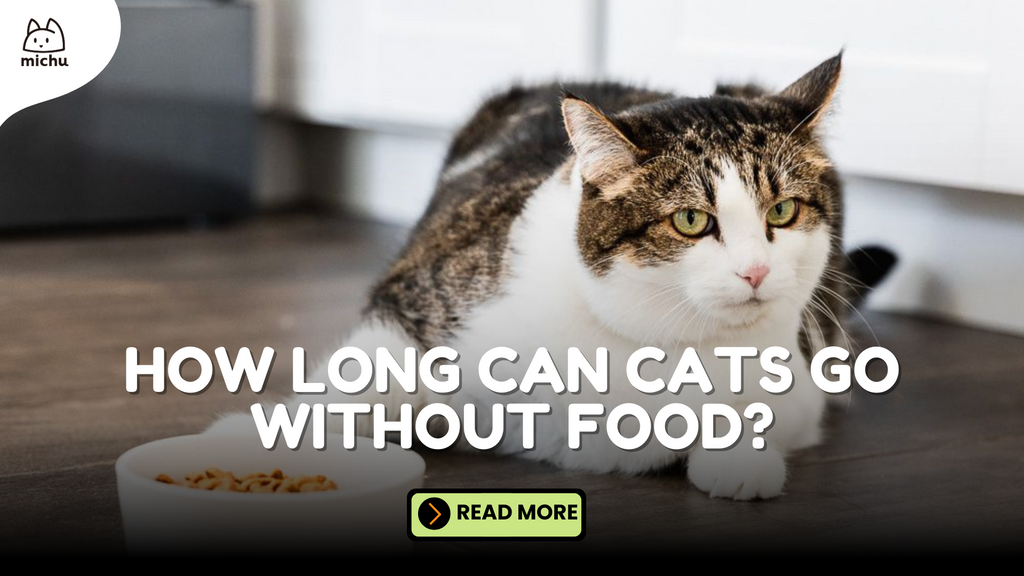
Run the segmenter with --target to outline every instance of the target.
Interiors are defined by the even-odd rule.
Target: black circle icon
[[[447,524],[450,519],[450,508],[446,502],[441,498],[433,497],[426,500],[420,504],[418,511],[418,518],[421,524],[426,528],[432,530],[437,530],[442,528]]]

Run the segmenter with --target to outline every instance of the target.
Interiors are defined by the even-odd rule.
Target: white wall
[[[848,245],[881,244],[897,252],[901,260],[893,276],[872,298],[872,306],[881,309],[924,313],[932,316],[1024,335],[1024,265],[1024,197],[854,177],[847,177],[846,182],[847,217],[846,236]]]

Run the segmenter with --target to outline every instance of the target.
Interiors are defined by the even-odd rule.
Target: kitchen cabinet
[[[297,0],[278,5],[277,105],[313,122],[347,127],[452,130],[486,97],[512,82],[607,77],[691,95],[709,94],[717,81],[755,81],[780,89],[821,61],[844,49],[844,76],[828,126],[830,148],[843,173],[963,188],[1024,193],[1024,136],[1024,71],[1023,4],[1005,0],[880,1],[748,0],[571,0],[560,2],[525,1]]]
[[[824,3],[807,0],[743,1],[609,0],[606,21],[607,73],[692,95],[708,94],[717,81],[758,81],[779,90],[819,62],[844,49],[843,77],[829,128],[830,149],[843,173],[950,186],[1024,193],[1024,108],[1020,104],[1024,91],[1024,43],[1019,32],[1024,24],[1024,4],[1005,1],[840,1]]]
[[[411,0],[359,0],[340,2],[333,0],[299,0],[277,7],[277,44],[284,51],[277,56],[278,104],[310,120],[321,123],[347,125],[403,125],[449,129],[462,122],[485,97],[513,81],[537,81],[591,77],[597,73],[597,48],[593,31],[600,4],[589,0],[546,2],[539,0],[501,0],[497,1],[447,0],[426,2]]]

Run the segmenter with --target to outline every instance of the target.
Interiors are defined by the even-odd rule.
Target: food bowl
[[[374,449],[370,438],[357,438],[355,450],[344,449],[341,436],[327,434],[325,450],[316,450],[307,444],[294,451],[280,445],[273,450],[265,450],[257,436],[198,435],[167,438],[132,448],[116,461],[117,484],[127,547],[130,553],[292,554],[299,551],[320,553],[390,551],[410,545],[406,528],[407,492],[422,485],[425,464],[420,456],[390,443],[384,451]],[[165,474],[181,482],[188,473],[214,468],[240,476],[279,469],[289,476],[325,476],[337,484],[337,490],[299,493],[249,493],[201,490],[157,481],[157,476]]]

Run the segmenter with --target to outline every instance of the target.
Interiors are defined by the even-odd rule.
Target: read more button
[[[410,539],[581,539],[585,534],[585,496],[582,491],[573,489],[533,490],[524,489],[495,491],[473,490],[440,490],[436,491],[414,490],[409,493],[408,517]]]

